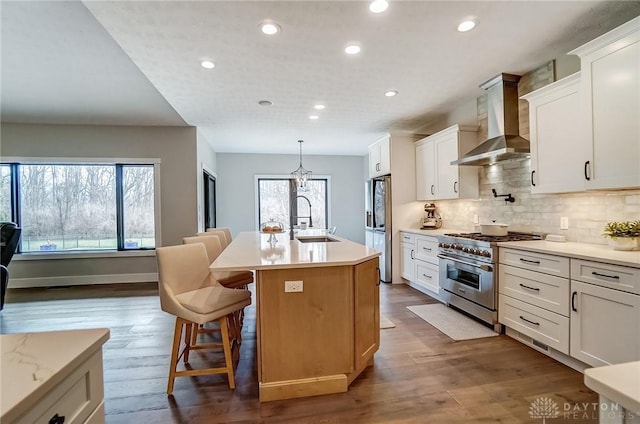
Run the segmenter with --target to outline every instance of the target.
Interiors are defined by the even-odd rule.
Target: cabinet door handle
[[[519,316],[520,319],[524,321],[533,325],[540,326],[540,324],[539,322],[535,322],[527,319],[522,316]]]
[[[518,259],[523,262],[530,263],[538,265],[540,265],[540,261],[529,260],[522,258]]]
[[[457,186],[458,182],[456,181],[455,180],[453,187],[454,193],[458,193]]]
[[[410,254],[411,258],[411,259],[415,259],[414,252],[413,248],[411,251],[411,256]]]
[[[376,284],[376,286],[379,286],[381,282],[381,271],[379,267],[376,267],[377,275],[378,273],[378,278]]]
[[[521,283],[519,285],[524,288],[527,289],[539,292],[541,290],[538,288],[532,287],[525,285]]]
[[[458,291],[462,293],[466,293],[467,292],[463,289],[461,288],[458,288]]]
[[[429,252],[433,250],[431,248],[423,247],[422,248],[422,249],[428,251]]]
[[[432,279],[432,276],[428,275],[423,273],[422,276],[429,279]]]
[[[535,187],[536,185],[534,181],[534,173],[537,171],[533,170],[531,172],[531,185]]]
[[[577,294],[578,293],[574,291],[572,294],[571,301],[571,305],[572,311],[577,312],[577,309],[575,305],[575,301]]]
[[[65,420],[65,416],[60,416],[57,414],[56,414],[49,420],[49,424],[63,424]]]
[[[592,275],[600,277],[604,277],[614,279],[619,279],[620,277],[616,275],[612,275],[602,274],[594,271],[593,270]]]
[[[432,195],[436,194],[435,193],[434,190],[435,186],[433,185],[431,185],[431,189],[430,190]]]
[[[585,179],[589,181],[590,179],[589,173],[588,173],[590,161],[586,161],[584,165],[584,173]]]

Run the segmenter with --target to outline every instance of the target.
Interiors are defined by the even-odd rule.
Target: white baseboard
[[[85,275],[48,277],[22,278],[10,278],[8,288],[54,287],[59,286],[90,285],[95,284],[129,283],[146,282],[158,282],[158,273],[133,273],[130,274]]]

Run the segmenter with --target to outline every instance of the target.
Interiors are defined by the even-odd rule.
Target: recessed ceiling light
[[[310,114],[309,119],[314,120],[320,119],[319,118],[319,116],[317,115],[311,115]]]
[[[258,102],[259,105],[264,106],[271,106],[273,103],[271,101],[267,100],[262,100]]]
[[[325,109],[325,105],[321,104],[316,104],[314,107],[315,109],[320,110]]]
[[[207,60],[203,60],[201,63],[201,66],[207,69],[213,69],[215,66],[216,65],[212,62]]]
[[[465,32],[469,31],[475,27],[477,23],[473,20],[465,20],[458,25],[457,30],[460,32]]]
[[[349,44],[345,49],[345,53],[350,54],[348,55],[353,55],[357,54],[361,51],[361,47],[359,45],[355,44]]]
[[[369,6],[369,10],[374,13],[379,13],[383,12],[387,9],[389,4],[387,0],[375,0],[371,2]]]
[[[390,97],[396,96],[398,93],[398,91],[392,90],[393,91],[388,91],[384,93],[385,96]]]
[[[281,29],[279,25],[277,23],[270,21],[264,21],[259,25],[261,32],[262,32],[267,35],[274,35],[279,33]]]

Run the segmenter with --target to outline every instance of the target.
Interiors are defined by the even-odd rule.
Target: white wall
[[[226,153],[217,153],[217,226],[229,226],[234,235],[242,231],[255,231],[255,175],[287,175],[299,166],[299,155],[244,154]],[[361,156],[339,156],[303,155],[303,166],[317,175],[331,175],[330,224],[337,227],[337,235],[364,244],[364,178],[365,173],[363,169],[365,162]]]
[[[196,129],[192,127],[81,126],[56,125],[28,125],[3,123],[1,127],[1,157],[36,158],[160,158],[160,181],[161,221],[160,238],[162,245],[180,244],[182,237],[197,233],[197,202],[195,178],[196,173]],[[20,286],[37,286],[146,281],[156,281],[157,268],[153,251],[142,256],[127,252],[114,252],[89,258],[69,258],[62,255],[52,255],[51,259],[29,260],[14,259],[10,265],[11,281],[17,280]]]

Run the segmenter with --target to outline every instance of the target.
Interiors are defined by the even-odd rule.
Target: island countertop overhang
[[[380,256],[381,252],[371,248],[334,235],[329,236],[338,241],[332,242],[321,242],[303,243],[296,239],[290,241],[288,233],[276,234],[277,243],[268,243],[269,234],[264,234],[257,232],[242,232],[237,235],[231,243],[210,266],[211,270],[222,271],[255,270],[307,268],[328,267],[358,264]]]

